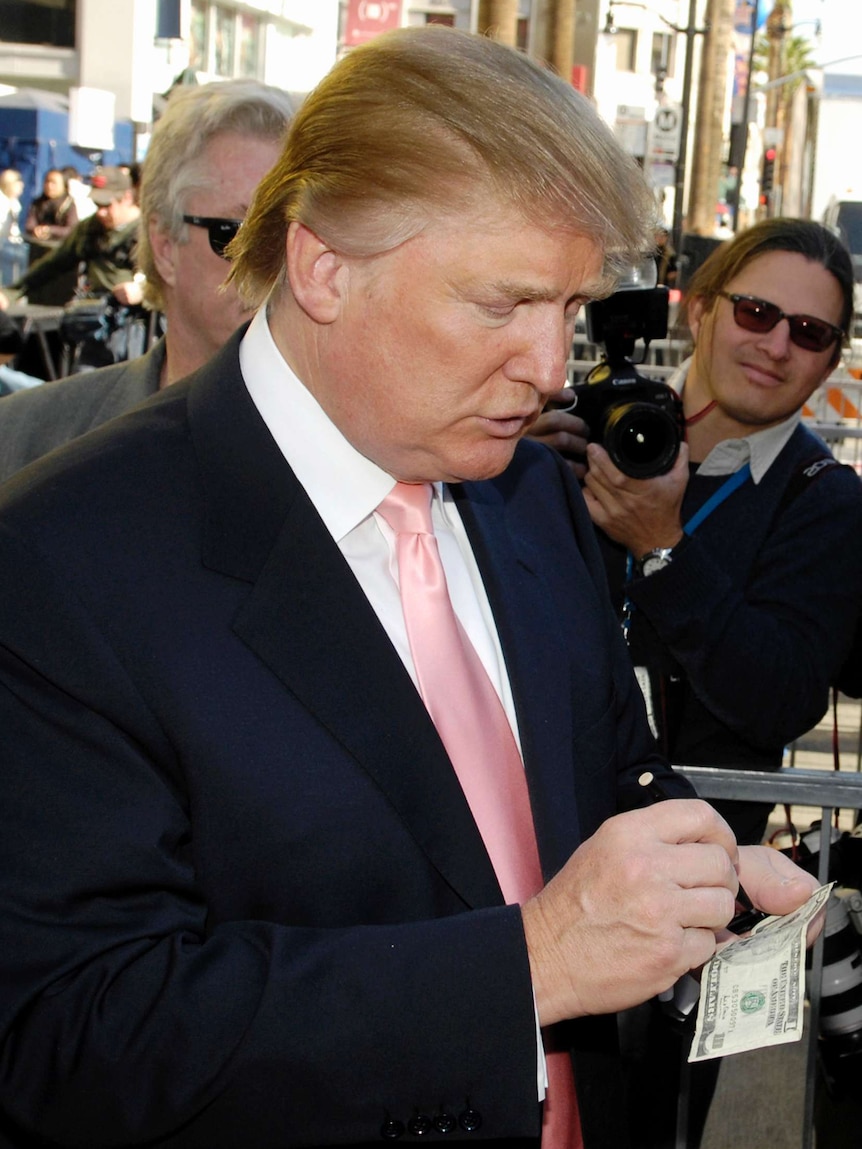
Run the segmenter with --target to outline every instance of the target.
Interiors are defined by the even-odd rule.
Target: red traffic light
[[[764,154],[765,158],[768,162],[774,162],[777,153],[775,147],[767,148]]]

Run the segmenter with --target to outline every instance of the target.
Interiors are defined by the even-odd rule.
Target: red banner
[[[402,0],[349,0],[347,8],[344,42],[345,47],[352,48],[364,43],[380,33],[401,26]]]
[[[380,32],[386,32],[392,28],[401,28],[401,0],[348,0],[344,39],[345,48],[353,48],[376,36]]]

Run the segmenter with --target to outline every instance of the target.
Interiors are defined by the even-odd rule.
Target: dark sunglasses
[[[773,330],[782,319],[788,320],[790,340],[802,349],[814,352],[822,352],[830,348],[835,342],[843,339],[845,334],[842,329],[818,318],[802,314],[789,315],[774,304],[755,297],[734,293],[719,292],[718,294],[732,303],[734,321],[740,328],[753,333],[764,334]]]
[[[226,247],[235,237],[243,221],[239,220],[214,217],[203,217],[187,214],[182,217],[184,222],[207,230],[211,249],[219,257],[227,259],[225,252]]]

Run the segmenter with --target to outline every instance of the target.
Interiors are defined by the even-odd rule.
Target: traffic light
[[[773,189],[774,181],[774,173],[776,154],[776,147],[768,147],[764,152],[763,158],[761,180],[761,190],[760,201],[762,205],[766,204]]]

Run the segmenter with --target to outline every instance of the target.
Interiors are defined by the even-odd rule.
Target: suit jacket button
[[[403,1136],[405,1129],[404,1124],[400,1121],[388,1119],[382,1124],[380,1132],[382,1138],[387,1139],[398,1139]]]
[[[418,1112],[414,1117],[409,1120],[407,1124],[407,1131],[414,1136],[421,1137],[432,1131],[433,1127],[431,1119],[426,1115]]]
[[[482,1126],[482,1118],[479,1112],[469,1106],[459,1116],[459,1123],[464,1131],[469,1132],[477,1131]]]
[[[436,1131],[441,1134],[447,1134],[453,1132],[457,1127],[457,1122],[453,1115],[442,1110],[433,1118],[433,1124]]]

